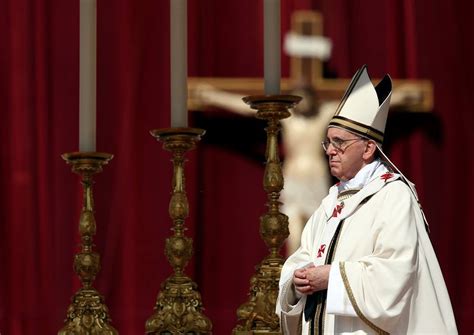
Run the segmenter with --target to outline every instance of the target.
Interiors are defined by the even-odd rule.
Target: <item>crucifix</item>
[[[287,94],[303,82],[315,88],[319,100],[340,100],[351,78],[328,79],[323,77],[323,61],[317,58],[293,56],[290,60],[290,78],[281,78],[281,94]],[[195,77],[189,79],[188,84],[189,98],[188,102],[189,110],[200,110],[207,109],[207,104],[202,102],[196,94],[198,90],[206,85],[226,92],[240,94],[241,96],[262,94],[263,88],[263,78],[227,78]],[[429,80],[395,79],[393,82],[392,103],[398,109],[414,112],[430,112],[433,107],[433,89],[432,84]],[[323,19],[320,13],[313,11],[295,11],[292,16],[292,32],[301,36],[323,36]]]
[[[291,56],[290,61],[290,78],[281,79],[282,94],[293,94],[303,96],[303,100],[293,111],[293,116],[281,121],[282,129],[282,140],[285,151],[283,170],[285,186],[281,194],[283,205],[282,211],[289,217],[290,236],[287,241],[287,253],[290,254],[298,248],[300,242],[299,238],[304,224],[314,211],[314,206],[324,198],[330,185],[330,179],[325,158],[318,146],[325,135],[326,127],[351,79],[329,79],[323,77],[323,61],[317,57],[299,56]],[[262,95],[263,78],[202,78],[192,78],[188,81],[189,99],[189,110],[207,110],[211,107],[216,107],[243,115],[252,116],[256,114],[240,99],[246,95]],[[433,91],[431,82],[427,80],[412,80],[400,79],[393,82],[391,105],[392,110],[400,110],[406,112],[430,112],[433,105]],[[323,29],[323,19],[320,13],[312,11],[296,11],[292,16],[292,33],[301,37],[310,37],[304,42],[311,43],[313,37],[322,37]]]

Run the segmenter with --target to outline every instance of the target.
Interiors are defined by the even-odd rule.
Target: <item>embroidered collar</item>
[[[353,195],[360,191],[361,188],[356,188],[354,189],[349,189],[339,192],[339,194],[337,196],[337,201],[343,201],[349,198]]]
[[[322,201],[322,206],[326,214],[326,217],[331,218],[335,207],[351,197],[350,206],[341,211],[341,218],[349,216],[357,206],[361,199],[365,198],[368,195],[376,192],[387,183],[399,178],[397,174],[393,174],[387,179],[389,171],[383,162],[378,159],[363,167],[355,177],[348,181],[340,182],[330,188],[328,196]]]

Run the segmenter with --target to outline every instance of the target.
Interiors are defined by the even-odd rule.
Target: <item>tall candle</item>
[[[80,62],[79,79],[80,83],[79,92],[79,151],[96,151],[96,0],[80,0]]]
[[[281,63],[280,58],[280,0],[264,0],[264,79],[265,95],[280,94]]]
[[[187,115],[188,111],[187,106],[187,0],[170,0],[170,45],[171,73],[171,127],[187,127]]]

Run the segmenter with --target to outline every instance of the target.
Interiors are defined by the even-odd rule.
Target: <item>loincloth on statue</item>
[[[283,213],[289,212],[298,214],[309,218],[318,207],[320,205],[321,201],[327,194],[329,187],[329,182],[324,178],[313,178],[309,179],[293,178],[285,176],[284,183],[284,189],[282,190],[280,199],[283,203],[282,210]]]

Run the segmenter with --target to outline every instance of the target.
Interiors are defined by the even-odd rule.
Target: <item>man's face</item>
[[[328,155],[329,166],[332,175],[340,180],[345,181],[353,178],[362,167],[366,165],[363,156],[367,146],[367,141],[345,130],[337,128],[328,128],[327,133],[327,141],[332,144],[327,145],[326,155]],[[340,149],[337,148],[331,143],[335,143]]]

